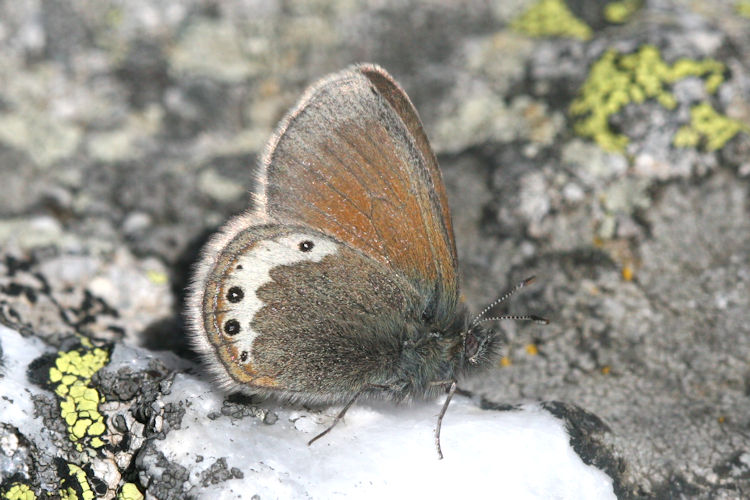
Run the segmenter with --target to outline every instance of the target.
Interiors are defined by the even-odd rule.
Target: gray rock
[[[452,206],[465,296],[475,311],[518,280],[535,273],[539,283],[513,300],[511,310],[549,315],[552,325],[501,324],[508,342],[503,363],[464,387],[511,407],[524,400],[559,401],[550,411],[561,413],[589,461],[612,476],[618,496],[743,498],[750,489],[748,425],[750,270],[750,190],[750,22],[735,11],[737,2],[648,1],[622,25],[607,20],[605,2],[566,0],[571,12],[593,29],[591,39],[528,36],[513,29],[513,20],[536,4],[533,0],[461,5],[387,1],[356,9],[347,2],[216,2],[139,0],[126,8],[116,2],[47,1],[0,4],[0,65],[6,74],[0,94],[0,384],[18,383],[0,402],[0,494],[13,482],[27,483],[38,495],[76,477],[58,459],[80,467],[90,488],[114,496],[126,482],[157,498],[180,498],[206,486],[218,490],[242,477],[244,469],[229,457],[206,457],[205,477],[197,478],[160,448],[171,432],[185,428],[189,402],[165,400],[177,375],[200,371],[185,339],[181,312],[190,270],[210,232],[249,204],[252,168],[276,122],[308,83],[349,63],[366,60],[383,64],[404,86],[420,112],[439,157]],[[622,57],[646,46],[656,47],[660,63],[672,68],[680,61],[719,61],[722,82],[712,91],[706,74],[689,74],[658,86],[675,100],[672,107],[655,98],[633,100],[607,118],[605,128],[628,139],[623,149],[610,151],[575,130],[580,119],[570,109],[594,67],[610,49]],[[48,373],[58,354],[81,348],[79,334],[106,348],[110,361],[89,381],[104,399],[98,409],[106,418],[105,446],[96,450],[72,442]],[[709,136],[693,129],[692,144],[679,146],[674,139],[690,126],[695,105],[705,105],[739,129],[714,149]],[[280,424],[277,409],[254,401],[226,399],[209,416],[219,422]],[[26,420],[4,410],[25,409]],[[712,121],[709,134],[722,128]]]

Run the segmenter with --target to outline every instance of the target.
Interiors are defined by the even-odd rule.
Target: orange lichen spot
[[[634,276],[634,272],[632,267],[628,265],[627,265],[622,268],[622,276],[625,281],[632,281],[632,280]]]
[[[536,344],[531,343],[526,345],[525,349],[528,355],[534,356],[538,354],[539,353],[538,348]]]
[[[502,356],[504,357],[500,358],[499,364],[503,367],[507,367],[511,365],[512,364],[511,359],[507,356]]]
[[[601,369],[601,373],[604,375],[608,375],[611,371],[611,367],[608,365],[604,365]]]

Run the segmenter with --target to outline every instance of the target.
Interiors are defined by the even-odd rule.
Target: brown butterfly
[[[191,285],[188,310],[193,342],[223,386],[305,403],[346,403],[332,425],[311,442],[328,432],[358,398],[364,395],[396,399],[432,397],[448,391],[434,434],[440,458],[440,426],[459,377],[490,364],[499,348],[499,336],[480,323],[508,318],[547,321],[535,316],[506,316],[482,319],[486,311],[470,320],[459,293],[457,259],[449,206],[438,165],[414,106],[403,90],[383,68],[364,63],[329,76],[312,86],[282,121],[268,145],[258,170],[253,210],[229,221],[207,244]],[[498,301],[531,281],[527,279]]]

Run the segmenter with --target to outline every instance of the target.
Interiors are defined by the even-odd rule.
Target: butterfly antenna
[[[509,315],[493,318],[483,319],[484,315],[497,305],[505,301],[521,289],[531,284],[537,279],[534,275],[520,282],[507,292],[494,301],[486,307],[477,315],[472,320],[470,326],[473,327],[481,323],[488,321],[496,321],[500,319],[530,320],[546,324],[550,322],[544,318],[532,315],[524,316],[513,316]]]
[[[549,324],[550,322],[548,319],[540,316],[532,315],[504,315],[495,317],[484,318],[476,322],[472,323],[472,327],[485,322],[496,321],[509,319],[519,321],[532,321],[541,324]]]

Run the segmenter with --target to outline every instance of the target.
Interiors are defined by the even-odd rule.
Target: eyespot
[[[309,240],[305,240],[299,243],[299,250],[303,252],[310,252],[314,247],[314,243]]]
[[[228,301],[232,303],[237,303],[241,301],[244,297],[244,293],[242,289],[237,286],[232,286],[228,291],[226,296]]]
[[[238,334],[241,330],[239,321],[235,319],[230,319],[224,323],[224,332],[228,335],[232,336]]]
[[[248,352],[246,351],[242,351],[240,355],[240,361],[244,363],[245,362],[247,361],[248,357]]]

